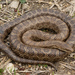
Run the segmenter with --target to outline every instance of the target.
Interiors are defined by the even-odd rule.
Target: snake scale
[[[23,15],[11,21],[6,23],[6,24],[0,26],[0,50],[6,53],[12,60],[23,63],[38,64],[46,64],[50,65],[54,67],[55,66],[51,63],[49,62],[54,62],[60,60],[61,60],[67,56],[74,51],[75,37],[75,18],[72,18],[66,14],[59,11],[58,11],[51,9],[45,8],[42,8],[38,9],[30,11]],[[10,43],[10,47],[9,47],[5,44],[4,40],[8,34],[10,34],[9,37]],[[57,33],[53,33],[45,32],[40,29],[45,28],[50,29],[55,31]],[[38,41],[36,40],[37,38],[38,40]],[[42,40],[39,40],[40,39]]]

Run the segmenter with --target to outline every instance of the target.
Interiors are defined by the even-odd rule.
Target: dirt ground
[[[7,55],[2,52],[0,52],[0,75],[75,75],[75,51],[68,56],[69,57],[64,58],[64,60],[57,62],[54,64],[56,66],[57,70],[57,73],[54,69],[54,68],[49,67],[51,66],[45,65],[39,65],[41,64],[35,65],[27,64],[23,64],[16,62],[12,61],[10,58],[9,59]],[[26,3],[23,3],[25,4],[23,8],[23,4],[21,4],[19,2],[19,6],[16,8],[12,7],[12,3],[11,5],[12,0],[7,0],[8,2],[10,3],[6,3],[6,1],[6,0],[1,0],[0,1],[0,25],[4,23],[8,22],[14,19],[14,18],[18,18],[17,17],[22,15],[23,14],[28,12],[28,11],[40,8],[48,8],[56,10],[58,10],[71,16],[74,18],[75,16],[75,9],[74,0],[30,0],[26,0]],[[9,40],[8,41],[9,37],[7,37],[7,39],[5,41],[8,46],[10,45]],[[72,1],[74,1],[74,2],[72,2]],[[4,1],[5,3],[3,3]],[[9,68],[10,66],[10,70]]]

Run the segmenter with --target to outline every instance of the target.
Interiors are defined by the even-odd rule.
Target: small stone
[[[16,73],[16,75],[21,75],[18,73]]]
[[[28,65],[29,68],[31,68],[31,65]]]
[[[49,70],[51,70],[51,67],[48,67]]]
[[[41,71],[43,68],[41,65],[40,67]]]
[[[10,3],[9,7],[17,9],[15,8],[18,8],[19,2],[18,0],[14,0]]]
[[[51,69],[54,70],[54,68]]]
[[[2,5],[5,7],[6,7],[6,5]]]
[[[67,59],[66,57],[65,60]]]
[[[20,66],[22,66],[20,62],[19,65]]]
[[[29,7],[29,5],[27,4],[23,4],[22,7],[22,9],[28,9]]]
[[[50,2],[48,3],[51,5],[54,3]]]
[[[69,75],[72,73],[68,72]]]

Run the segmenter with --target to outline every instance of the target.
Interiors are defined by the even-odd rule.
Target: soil
[[[52,68],[50,66],[46,65],[42,65],[38,64],[39,65],[24,64],[18,63],[11,60],[9,60],[11,59],[7,57],[6,54],[5,54],[2,52],[0,52],[0,66],[1,64],[0,70],[1,72],[1,69],[5,69],[6,66],[10,63],[12,63],[14,66],[16,72],[10,72],[6,70],[6,72],[2,72],[2,73],[0,72],[0,75],[75,75],[75,51],[72,53],[67,57],[63,59],[65,60],[60,61],[55,63],[56,69],[57,67],[57,72]],[[31,10],[37,9],[42,7],[43,8],[47,7],[45,8],[50,8],[54,2],[53,0],[27,0],[27,2],[25,4],[27,5],[25,9],[23,10],[22,7],[22,5],[19,9],[19,12],[17,12],[18,9],[10,8],[11,7],[7,8],[5,7],[8,7],[8,4],[2,4],[3,7],[0,9],[0,25],[4,23],[3,22],[5,23],[10,21],[13,20],[13,19],[18,17],[19,16],[20,16],[25,13]],[[64,6],[68,5],[67,8],[69,5],[66,1],[70,2],[71,1],[73,0],[58,0],[59,3],[64,2],[61,4],[64,4]],[[55,6],[52,7],[52,9],[56,10],[60,10],[58,8],[59,7],[55,5]],[[9,42],[8,38],[5,40],[7,45],[9,46]],[[65,13],[69,14],[69,12],[65,12]],[[62,10],[61,9],[60,11],[64,12]],[[3,65],[6,64],[5,66]],[[6,0],[2,0],[4,1]],[[22,13],[22,9],[23,11]],[[9,63],[6,63],[7,62]]]

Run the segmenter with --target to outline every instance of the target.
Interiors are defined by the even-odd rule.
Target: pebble
[[[21,75],[18,73],[16,73],[16,75]]]
[[[51,5],[54,3],[50,2],[48,3]]]
[[[31,68],[31,65],[28,65],[29,68]]]
[[[51,67],[48,67],[49,70],[51,70]]]
[[[19,2],[18,0],[14,0],[10,3],[9,7],[17,9],[15,8],[18,8]]]
[[[20,62],[19,65],[20,66],[22,66]]]
[[[68,72],[69,75],[72,73]]]
[[[40,67],[41,71],[43,68],[41,65]]]
[[[22,9],[28,9],[29,7],[29,5],[27,4],[23,4],[22,7]]]
[[[6,5],[2,5],[5,7],[6,7]]]

